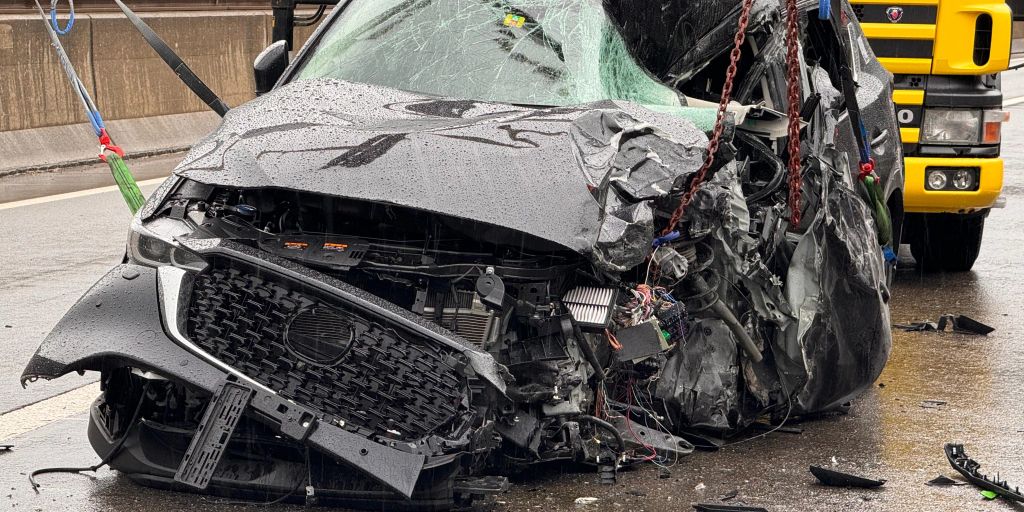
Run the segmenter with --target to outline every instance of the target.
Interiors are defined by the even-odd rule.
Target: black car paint
[[[634,206],[655,188],[666,189],[695,171],[703,159],[706,137],[686,121],[621,101],[550,109],[434,98],[368,85],[329,81],[287,83],[317,39],[315,35],[273,92],[231,112],[219,130],[199,144],[141,212],[142,221],[154,217],[161,202],[185,182],[221,185],[247,190],[277,187],[398,205],[517,230],[582,254],[606,272],[628,267],[642,261],[654,230],[653,219]],[[97,370],[119,365],[149,370],[213,394],[227,375],[169,337],[153,289],[157,287],[155,270],[131,265],[116,268],[80,301],[39,349],[22,379],[55,378],[72,371]],[[775,355],[781,371],[798,386],[811,381],[821,388],[798,398],[807,411],[833,406],[859,391],[842,389],[845,377],[824,382],[832,374],[863,378],[864,356],[831,339],[827,326],[834,322],[860,332],[849,316],[825,317],[814,325],[824,342]],[[864,266],[861,256],[843,251],[873,252],[871,233],[862,224],[843,229],[846,219],[869,216],[853,194],[841,193],[824,199],[832,212],[813,231],[839,257],[820,270],[832,291],[846,292],[853,302],[878,292],[874,274],[843,283],[842,269]],[[404,463],[379,465],[352,448],[369,443],[323,421],[292,436],[355,466],[405,497],[412,495],[422,464],[396,453]],[[200,254],[228,253],[313,286],[341,290],[344,286],[317,272],[226,241],[181,240],[183,246]],[[880,84],[881,92],[862,108],[876,138],[895,134],[892,108],[887,98],[889,75],[866,55],[864,71]],[[724,327],[706,322],[709,344],[721,343],[720,360],[708,359],[699,371],[717,374],[737,357]],[[459,344],[456,336],[415,318],[404,309],[366,301],[389,321],[410,322],[438,335],[435,342]],[[903,180],[897,150],[876,153],[889,195],[897,192]],[[654,145],[675,164],[671,170],[658,169],[651,158],[630,156],[632,138]],[[832,363],[827,373],[807,375],[791,357],[798,354]],[[494,388],[501,390],[501,368],[486,354],[478,354],[476,373],[491,374]],[[834,125],[839,153],[856,154],[850,128]],[[880,370],[889,350],[871,343],[870,371]],[[712,44],[707,54],[689,60],[705,64],[722,51]],[[818,133],[812,149],[822,151],[830,135]],[[677,360],[680,374],[693,368],[682,355]],[[270,407],[261,418],[280,427]],[[885,313],[865,308],[880,323]],[[856,170],[855,160],[847,159],[850,173]],[[608,177],[623,177],[610,187]],[[621,146],[611,143],[624,133]],[[652,123],[657,129],[637,128]],[[894,147],[881,141],[878,148]]]

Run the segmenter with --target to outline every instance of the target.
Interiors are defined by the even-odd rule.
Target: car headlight
[[[202,270],[206,265],[205,261],[195,254],[182,248],[173,238],[189,234],[192,230],[185,222],[168,218],[159,218],[144,224],[136,217],[133,221],[130,229],[127,246],[128,258],[131,263],[153,267],[170,265],[193,270]]]
[[[977,144],[980,140],[982,117],[982,111],[975,110],[925,109],[924,119],[919,141],[924,144]]]

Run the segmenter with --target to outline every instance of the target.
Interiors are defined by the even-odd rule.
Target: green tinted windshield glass
[[[648,105],[673,107],[681,105],[676,93],[647,74],[630,56],[623,41],[597,0],[353,0],[311,53],[297,75],[298,80],[326,77],[381,85],[431,95],[531,105],[569,105],[608,99],[628,100]]]

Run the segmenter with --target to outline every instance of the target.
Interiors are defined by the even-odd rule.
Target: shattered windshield
[[[298,72],[298,79],[331,78],[381,85],[431,95],[518,104],[562,106],[612,99],[633,101],[645,105],[673,107],[680,106],[679,95],[646,73],[634,60],[599,2],[574,0],[358,0],[351,3],[330,28]]]

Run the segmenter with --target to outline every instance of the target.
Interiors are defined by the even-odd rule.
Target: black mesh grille
[[[244,269],[218,265],[197,277],[188,316],[188,329],[191,340],[205,350],[260,383],[299,403],[344,420],[347,427],[367,435],[378,434],[393,438],[414,439],[437,431],[453,420],[465,396],[465,382],[454,367],[456,354],[449,348],[404,337],[336,304],[331,304],[297,286],[291,286]],[[331,310],[333,315],[345,315],[351,330],[343,334],[347,346],[343,356],[333,364],[314,364],[290,348],[285,336],[289,323],[301,314],[311,311]]]

